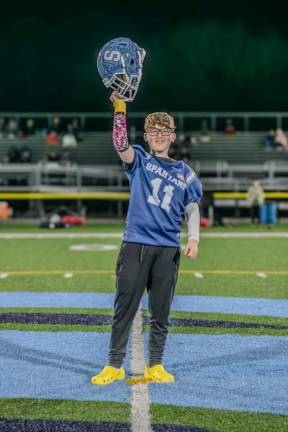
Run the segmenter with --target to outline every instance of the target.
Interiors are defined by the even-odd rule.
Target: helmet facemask
[[[140,77],[136,75],[132,75],[130,78],[125,72],[123,73],[115,74],[110,80],[104,79],[103,81],[106,87],[109,87],[117,91],[118,94],[123,97],[124,100],[128,102],[132,101],[135,97],[138,90],[142,74],[139,72]]]

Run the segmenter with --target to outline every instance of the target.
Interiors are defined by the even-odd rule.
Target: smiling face
[[[170,145],[174,142],[176,138],[174,120],[171,116],[166,113],[154,113],[147,116],[145,120],[145,129],[144,138],[148,143],[150,148],[150,152],[155,155],[168,157],[168,153]]]

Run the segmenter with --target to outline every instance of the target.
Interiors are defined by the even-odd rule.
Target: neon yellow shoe
[[[103,368],[101,372],[91,378],[91,383],[97,385],[106,385],[111,383],[117,380],[123,380],[125,377],[125,372],[124,368],[122,368],[118,369],[108,365]]]
[[[155,382],[156,383],[164,383],[175,382],[175,377],[171,374],[167,372],[164,368],[162,364],[158,364],[154,366],[149,368],[146,366],[144,373],[144,379],[149,383]]]

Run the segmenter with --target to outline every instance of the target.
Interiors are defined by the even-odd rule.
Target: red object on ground
[[[86,223],[85,219],[79,216],[75,216],[67,215],[61,217],[61,222],[65,224],[74,225],[84,225]]]
[[[209,227],[209,220],[206,218],[201,217],[200,220],[200,226],[205,228]]]

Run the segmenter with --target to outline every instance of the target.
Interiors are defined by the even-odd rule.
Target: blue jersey
[[[198,204],[202,196],[202,187],[198,178],[192,169],[182,161],[166,161],[160,157],[154,156],[148,153],[139,145],[134,145],[135,157],[132,166],[127,166],[124,162],[124,169],[129,180],[130,184],[130,198],[123,240],[129,242],[158,246],[175,247],[179,246],[181,225],[186,205],[191,202]]]

